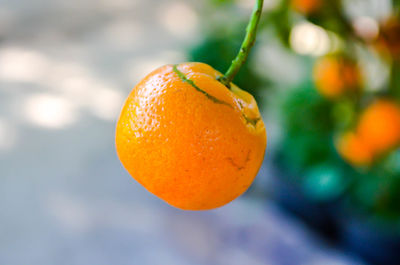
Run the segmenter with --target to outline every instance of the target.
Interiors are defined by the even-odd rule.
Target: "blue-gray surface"
[[[124,171],[115,154],[113,141],[115,120],[123,100],[138,78],[154,67],[167,62],[172,63],[185,60],[180,47],[191,42],[199,20],[190,2],[170,0],[55,0],[0,0],[0,264],[8,265],[27,264],[49,265],[128,264],[152,265],[183,264],[225,265],[288,264],[362,264],[328,247],[304,226],[267,201],[241,198],[223,208],[206,212],[183,212],[170,207],[148,193]],[[267,174],[264,168],[258,179],[261,183]]]

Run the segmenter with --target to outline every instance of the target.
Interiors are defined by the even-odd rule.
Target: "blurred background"
[[[134,85],[151,70],[164,64],[191,61],[206,62],[224,73],[240,46],[254,0],[69,0],[0,0],[0,264],[10,265],[19,264],[105,264],[284,265],[400,264],[400,258],[400,12],[400,0],[266,0],[257,43],[236,81],[239,86],[255,95],[262,110],[268,133],[268,146],[264,163],[253,185],[247,193],[227,206],[207,212],[187,212],[174,209],[150,194],[129,176],[118,161],[114,146],[115,123],[124,100]]]

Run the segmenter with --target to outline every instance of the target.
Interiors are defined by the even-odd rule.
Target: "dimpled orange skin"
[[[382,153],[400,144],[400,106],[392,101],[384,99],[380,99],[370,105],[362,114],[359,121],[357,129],[358,134],[370,147],[373,152],[377,154]]]
[[[360,81],[360,75],[358,67],[354,64],[349,61],[339,57],[327,56],[322,58],[317,61],[314,67],[313,75],[315,84],[318,91],[324,96],[328,98],[333,99],[337,98],[345,93],[345,92],[354,91],[359,87]]]
[[[222,74],[204,63],[183,63],[176,68],[196,85],[198,89],[181,78],[171,65],[164,66],[152,72],[133,89],[126,101],[117,124],[116,135],[116,148],[120,160],[129,173],[149,191],[173,206],[187,210],[204,210],[216,208],[226,204],[244,193],[252,183],[261,165],[266,147],[266,130],[253,96],[233,85],[231,91],[216,79]]]

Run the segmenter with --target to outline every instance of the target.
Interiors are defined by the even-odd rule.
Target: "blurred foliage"
[[[284,133],[276,155],[276,162],[290,177],[290,181],[299,187],[310,200],[317,202],[339,201],[353,213],[359,213],[368,217],[379,218],[400,223],[400,141],[382,151],[373,153],[373,161],[357,161],[347,159],[355,157],[365,149],[355,149],[359,143],[367,149],[373,144],[361,138],[357,142],[344,150],[352,152],[346,157],[337,145],[337,141],[346,132],[353,132],[358,138],[359,124],[365,111],[375,102],[383,97],[394,106],[400,107],[400,0],[347,1],[343,0],[280,0],[265,9],[260,24],[259,38],[256,45],[263,47],[278,43],[286,51],[286,55],[292,58],[302,58],[307,55],[315,61],[314,69],[300,65],[305,74],[294,84],[287,83],[286,76],[270,78],[274,65],[263,66],[262,72],[254,67],[254,61],[267,60],[254,51],[250,55],[249,60],[235,80],[239,86],[255,95],[256,99],[271,113],[280,113],[279,119]],[[248,14],[240,10],[244,6],[238,5],[240,1],[230,0],[208,0],[208,4],[214,13],[225,14],[221,22],[210,17],[204,24],[203,40],[189,51],[191,60],[208,63],[223,73],[237,53],[244,35]],[[382,5],[392,5],[390,12],[383,14],[376,7]],[[378,126],[397,122],[395,113],[381,118],[392,117]],[[294,39],[294,31],[301,29],[298,39]],[[316,75],[316,65],[322,66],[320,74]],[[266,89],[273,98],[264,99]],[[321,61],[328,57],[335,59],[322,64]],[[277,65],[285,62],[275,58]],[[210,9],[203,16],[208,17]],[[327,45],[324,50],[321,45]],[[287,75],[293,74],[288,70]]]
[[[325,161],[329,159],[332,146],[332,138],[333,120],[331,114],[332,104],[328,101],[322,98],[315,90],[309,89],[310,83],[305,83],[287,96],[282,105],[283,110],[282,115],[283,125],[285,129],[285,136],[282,142],[282,153],[284,161],[290,161],[290,168],[294,173],[301,172],[311,166]]]
[[[227,4],[231,4],[235,2],[232,0],[210,0],[212,4],[216,5]]]

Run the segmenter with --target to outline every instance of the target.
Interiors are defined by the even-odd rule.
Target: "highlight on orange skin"
[[[352,92],[356,91],[359,87],[360,83],[360,72],[356,64],[349,60],[342,57],[332,56],[326,56],[321,58],[315,63],[313,72],[313,76],[316,87],[320,94],[328,98],[333,99],[337,98],[347,92]]]
[[[373,154],[369,147],[358,135],[353,132],[348,132],[340,136],[340,137],[336,142],[336,148],[338,152],[344,160],[355,166],[366,166],[371,164],[373,160]]]
[[[392,101],[385,99],[380,99],[370,105],[362,114],[358,123],[357,132],[364,142],[367,142],[373,152],[378,154],[389,150],[400,144],[400,106]]]
[[[321,8],[322,4],[322,0],[292,0],[291,3],[292,8],[298,12],[303,14],[306,15],[313,13],[317,11]]]
[[[201,63],[184,63],[176,66],[168,65],[159,68],[148,75],[132,90],[121,112],[116,131],[116,148],[120,160],[128,172],[149,191],[177,208],[188,210],[203,210],[217,208],[233,200],[246,191],[253,181],[262,163],[266,145],[266,130],[253,96],[232,84],[231,91],[216,79],[223,75],[208,65]]]

